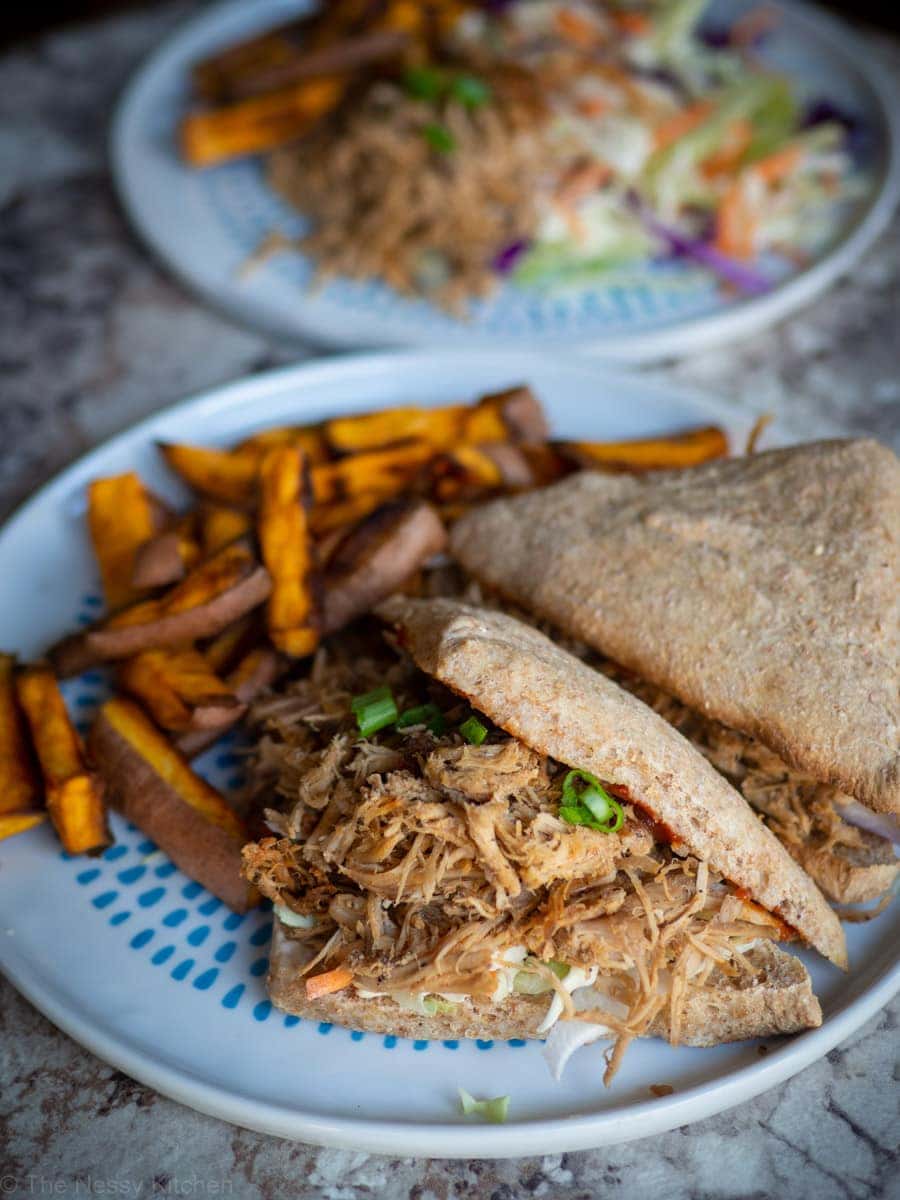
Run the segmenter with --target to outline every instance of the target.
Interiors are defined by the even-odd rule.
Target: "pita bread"
[[[305,960],[298,942],[292,942],[277,920],[272,937],[268,983],[270,999],[281,1010],[311,1020],[328,1022],[355,1030],[418,1039],[436,1040],[461,1038],[502,1039],[535,1037],[547,1010],[547,996],[510,995],[500,1004],[468,1000],[455,1004],[453,1011],[427,1016],[404,1010],[388,997],[363,998],[350,988],[312,1001],[306,995],[306,977],[300,973]],[[760,942],[746,956],[756,971],[736,980],[716,969],[702,988],[688,991],[682,1008],[679,1035],[680,1045],[709,1046],[729,1041],[791,1033],[821,1025],[821,1010],[805,968],[799,960],[768,942]],[[649,1034],[663,1037],[670,1035],[666,1016],[657,1019]]]
[[[795,929],[820,952],[844,968],[847,962],[845,939],[839,922],[814,884],[737,793],[687,741],[651,709],[532,628],[503,613],[477,609],[449,599],[417,600],[397,596],[381,605],[376,614],[396,627],[400,642],[421,669],[467,699],[495,723],[535,751],[621,787],[678,842]]]
[[[869,440],[823,442],[639,477],[582,473],[544,490],[490,504],[457,522],[450,541],[454,554],[476,578],[705,714],[766,744],[785,761],[882,812],[900,812],[900,463],[890,450]]]

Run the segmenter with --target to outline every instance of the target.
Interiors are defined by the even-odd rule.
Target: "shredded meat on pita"
[[[734,974],[748,969],[741,950],[760,937],[783,937],[783,927],[757,906],[742,900],[703,863],[658,843],[638,807],[624,803],[625,825],[615,835],[568,823],[558,816],[566,768],[495,729],[481,746],[467,744],[456,730],[471,710],[404,661],[361,657],[328,660],[321,650],[309,676],[257,708],[253,716],[261,728],[256,775],[288,803],[286,810],[266,812],[274,835],[244,849],[245,874],[268,898],[308,920],[284,932],[304,945],[306,973],[348,968],[357,990],[400,996],[411,992],[499,1000],[504,965],[525,959],[563,999],[564,1015],[574,1015],[572,1000],[546,962],[600,968],[595,999],[618,1039],[608,1075],[614,1070],[629,1040],[646,1032],[661,1010],[668,1007],[673,1040],[678,1041],[678,1010],[688,987],[702,986],[715,966]],[[389,682],[400,710],[431,701],[444,712],[446,732],[438,736],[419,725],[361,740],[350,712],[351,696]]]

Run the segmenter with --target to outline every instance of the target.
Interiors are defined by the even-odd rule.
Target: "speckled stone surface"
[[[779,1196],[785,1200],[900,1197],[900,1001],[890,1006],[830,1055],[778,1089],[717,1117],[645,1142],[591,1152],[493,1163],[396,1160],[298,1145],[236,1129],[164,1099],[105,1065],[62,1035],[0,979],[0,1195],[156,1195],[261,1197],[320,1196],[327,1200],[491,1198],[621,1196],[633,1200]],[[105,131],[114,99],[134,66],[193,6],[181,1],[61,33],[11,52],[0,64],[0,515],[85,448],[191,391],[298,358],[298,351],[237,328],[196,302],[155,266],[130,234],[115,201],[105,163]],[[738,347],[698,355],[657,373],[706,388],[751,411],[773,411],[798,436],[846,430],[874,434],[900,448],[900,221],[896,221],[850,276],[802,314]],[[875,49],[900,70],[900,47],[881,38]]]

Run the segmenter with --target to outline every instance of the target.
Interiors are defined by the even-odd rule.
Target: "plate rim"
[[[763,296],[747,298],[717,313],[691,317],[656,330],[556,340],[541,343],[545,350],[564,348],[609,362],[650,363],[724,345],[772,326],[807,304],[844,276],[887,226],[900,198],[900,83],[871,52],[864,36],[841,18],[805,0],[771,0],[774,5],[808,26],[858,75],[878,107],[885,132],[885,162],[870,202],[837,244],[805,268]],[[342,330],[347,323],[335,319],[340,313],[310,314],[301,290],[290,319],[266,310],[233,287],[222,290],[222,284],[186,267],[144,205],[131,152],[133,134],[143,126],[143,94],[157,70],[180,41],[214,25],[222,12],[240,11],[244,0],[221,0],[180,24],[137,66],[116,103],[107,142],[114,186],[130,226],[154,255],[190,292],[228,318],[264,335],[332,350],[358,350],[367,343]],[[404,337],[385,333],[378,339],[378,349],[437,345],[442,337],[425,329]],[[494,342],[457,343],[461,351],[486,346],[497,349],[520,348],[524,343],[497,338]]]
[[[669,1097],[638,1102],[623,1110],[611,1109],[561,1117],[532,1117],[501,1126],[472,1125],[451,1121],[416,1124],[402,1120],[327,1116],[306,1109],[269,1103],[206,1081],[189,1072],[161,1063],[117,1033],[107,1032],[76,997],[60,996],[13,938],[0,942],[0,970],[27,999],[55,1025],[106,1062],[166,1096],[232,1124],[282,1137],[374,1153],[456,1158],[500,1158],[581,1150],[639,1139],[714,1115],[777,1085],[820,1058],[882,1008],[900,989],[900,952],[892,963],[885,951],[872,966],[873,980],[819,1027],[796,1036],[763,1058],[715,1079],[699,1082]],[[0,527],[0,549],[17,524],[70,488],[98,458],[125,442],[147,442],[159,428],[187,412],[193,416],[214,414],[294,384],[324,387],[336,379],[371,378],[373,372],[416,371],[426,363],[434,370],[441,360],[513,365],[511,351],[491,350],[430,352],[426,349],[330,357],[281,367],[205,389],[154,413],[95,446],[68,465],[21,504]],[[607,383],[623,378],[647,392],[675,397],[735,428],[740,410],[703,392],[578,356],[563,364]],[[515,369],[527,372],[529,361],[553,366],[551,355],[515,353]]]

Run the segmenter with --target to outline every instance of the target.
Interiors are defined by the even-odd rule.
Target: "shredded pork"
[[[777,921],[734,894],[706,865],[656,842],[649,822],[636,804],[624,801],[625,824],[616,835],[565,822],[558,815],[565,768],[495,729],[481,746],[469,745],[457,731],[469,707],[402,661],[355,656],[330,662],[322,651],[309,676],[257,708],[254,716],[261,729],[256,775],[288,802],[286,810],[266,812],[274,835],[244,849],[245,873],[264,895],[306,920],[286,934],[303,945],[307,974],[347,967],[357,990],[399,996],[411,993],[487,999],[500,998],[504,963],[526,960],[525,969],[543,975],[571,1017],[574,1003],[547,962],[599,969],[597,992],[617,1041],[610,1073],[630,1039],[644,1033],[667,1005],[675,1041],[679,1006],[687,988],[702,985],[714,966],[733,973],[747,969],[740,949],[758,938],[784,935]],[[447,730],[438,737],[421,726],[360,739],[350,714],[350,697],[388,681],[401,709],[430,701],[440,705]]]

